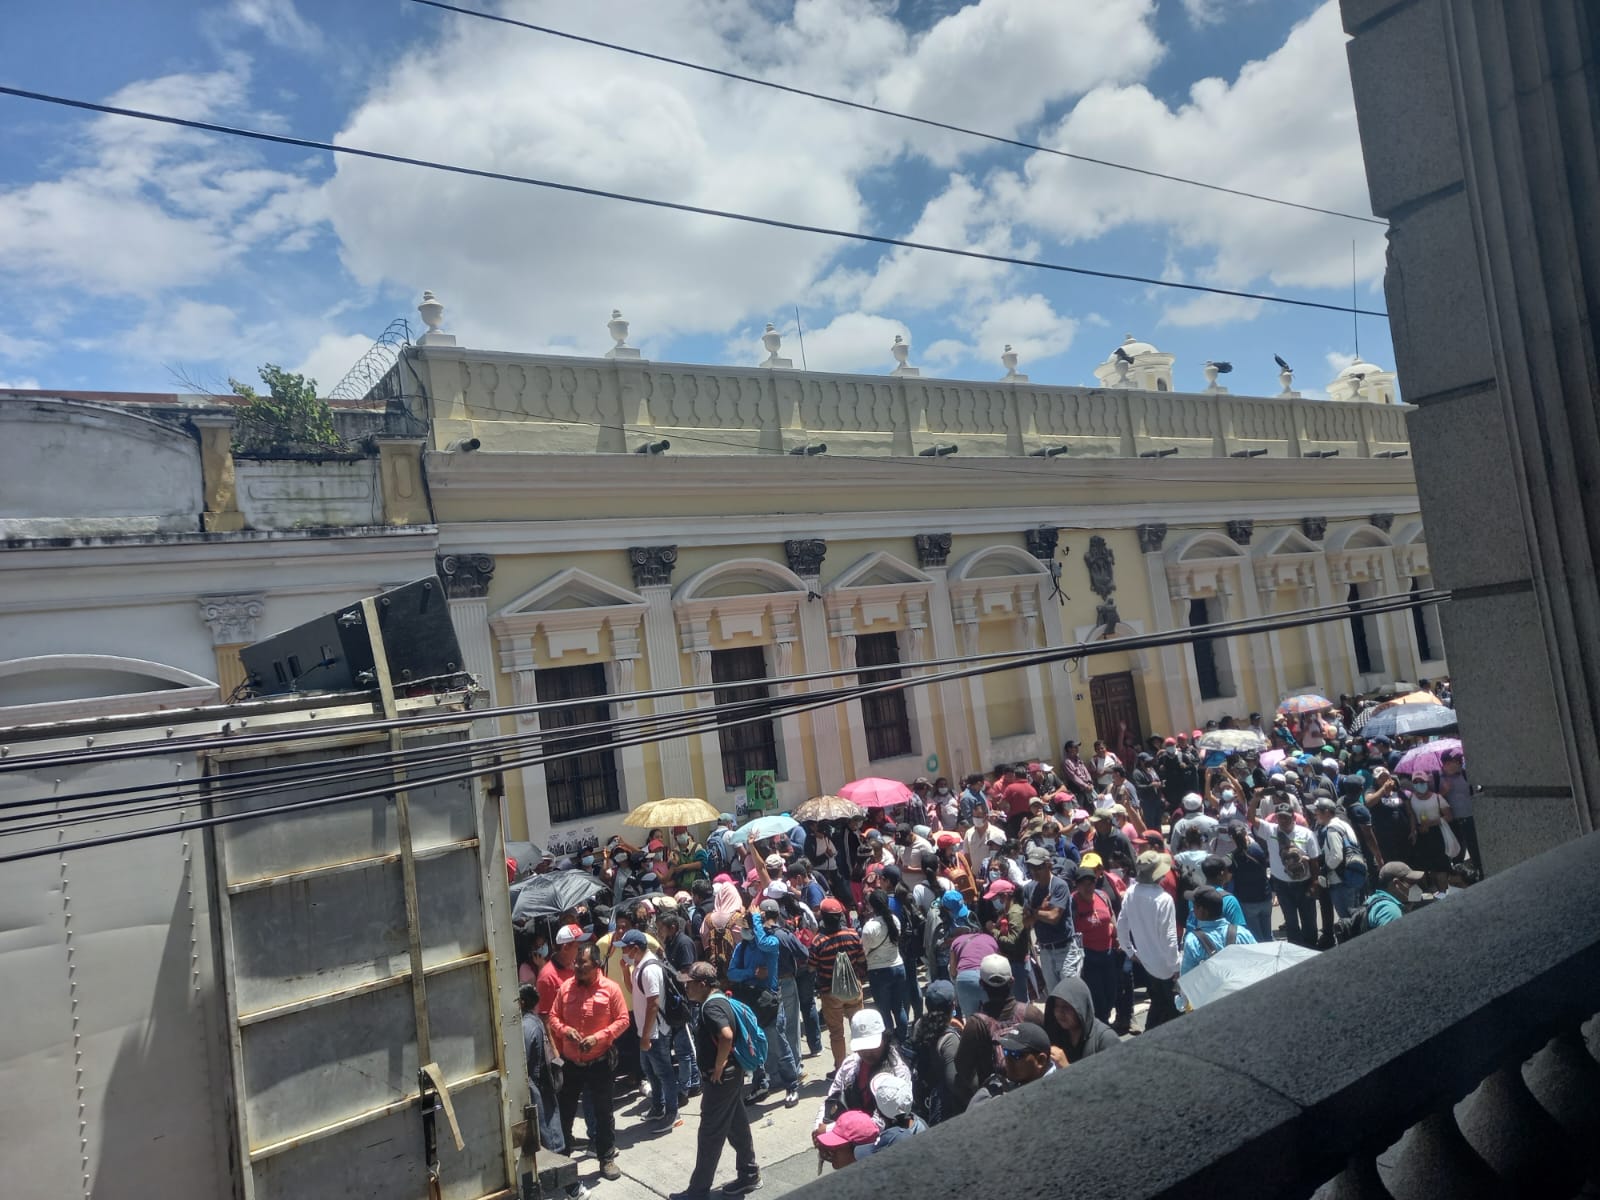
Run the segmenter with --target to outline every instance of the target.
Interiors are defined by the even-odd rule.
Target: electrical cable
[[[325,735],[320,728],[295,732],[275,731],[244,734],[205,734],[153,744],[41,753],[0,758],[0,774],[58,766],[82,765],[94,762],[164,756],[180,750],[274,744]],[[593,702],[591,697],[571,700],[547,701],[353,722],[336,727],[342,736],[420,726],[436,727],[508,716],[541,713]],[[1011,650],[920,661],[906,666],[922,669],[1014,659],[1028,652]],[[712,683],[622,693],[632,700],[680,697],[726,689],[740,684]],[[831,668],[767,680],[768,685],[791,685],[858,675],[878,668]],[[1357,608],[1346,600],[1280,613],[1275,618],[1327,613],[1334,617],[1353,615]],[[1249,623],[1267,618],[1245,618],[1208,627],[1219,631],[1218,637],[1250,632]],[[1434,589],[1419,594],[1423,598],[1447,599],[1449,594]],[[1356,602],[1356,606],[1374,605],[1393,597],[1379,596]],[[1132,648],[1133,641],[1158,635],[1147,634],[1118,640],[1118,644]],[[56,736],[70,736],[70,730]]]
[[[1343,616],[1277,614],[1273,618],[1224,623],[1205,627],[1208,632],[1198,635],[1190,629],[1056,648],[1018,663],[995,663],[929,676],[903,677],[871,685],[862,695],[898,691],[1068,659],[1147,648],[1335,621],[1356,614],[1358,605],[1347,605]],[[0,857],[0,863],[47,854],[153,836],[183,828],[201,828],[266,815],[391,794],[404,786],[389,786],[217,816],[171,826],[162,826],[68,844],[60,844]],[[415,781],[438,785],[591,753],[598,749],[613,750],[665,740],[661,734],[653,732],[631,739],[616,740],[602,746],[589,745],[568,751],[497,762],[489,766]],[[1448,593],[1390,596],[1359,603],[1359,615],[1373,615],[1408,610],[1448,600]],[[722,721],[715,707],[693,712],[696,728],[728,728],[775,718],[770,712]],[[783,699],[805,700],[781,715],[794,715],[840,702],[834,696],[803,693]],[[13,833],[46,831],[58,827],[52,822],[28,829],[5,831]],[[349,777],[342,772],[326,776],[321,782],[339,782]],[[193,797],[165,807],[189,807]],[[1244,632],[1232,627],[1246,624],[1256,627]],[[667,736],[687,736],[688,730]]]
[[[456,14],[512,26],[566,40],[828,103],[1021,149],[1191,186],[1237,197],[1385,227],[1388,223],[1380,218],[1326,208],[1080,154],[902,112],[741,73],[618,44],[501,15],[433,0],[412,0],[415,3]]]
[[[1387,318],[1387,312],[1355,308],[1339,304],[1160,279],[914,241],[718,209],[580,185],[453,164],[228,125],[110,105],[1,85],[0,94],[42,103],[108,115],[119,116],[229,136],[527,186],[761,226],[842,239],[1087,277],[1328,311]]]

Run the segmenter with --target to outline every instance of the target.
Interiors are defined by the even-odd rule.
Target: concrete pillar
[[[631,547],[628,552],[635,588],[647,603],[644,621],[645,653],[652,690],[670,690],[683,686],[675,619],[672,606],[671,576],[677,560],[677,546]],[[669,796],[696,796],[686,737],[679,736],[655,743],[664,791]],[[669,696],[650,700],[652,714],[659,716],[679,713],[684,710],[683,697]]]
[[[1478,834],[1488,868],[1498,869],[1593,828],[1600,808],[1600,496],[1589,484],[1600,471],[1594,389],[1600,365],[1592,298],[1600,291],[1600,116],[1592,99],[1600,85],[1600,14],[1589,0],[1497,4],[1467,0],[1341,0],[1373,210],[1390,221],[1387,297],[1398,372],[1413,411],[1408,424],[1435,583],[1454,594],[1440,612],[1473,782],[1485,790],[1475,803]],[[1504,737],[1506,714],[1516,713],[1517,738]]]
[[[377,439],[379,454],[379,470],[382,494],[382,511],[385,524],[392,526],[426,524],[433,520],[422,478],[421,455],[426,438],[381,437]]]
[[[200,437],[204,510],[202,514],[202,527],[205,532],[230,532],[244,529],[244,518],[238,507],[235,465],[231,447],[235,423],[232,414],[198,413],[190,419]]]
[[[265,594],[257,592],[204,596],[197,599],[199,615],[210,631],[213,640],[219,696],[225,701],[240,689],[245,679],[245,672],[237,652],[258,639],[258,628],[264,612]]]

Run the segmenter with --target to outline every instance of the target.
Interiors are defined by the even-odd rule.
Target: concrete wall
[[[1373,210],[1391,221],[1387,296],[1399,372],[1413,410],[1408,418],[1434,583],[1454,593],[1442,616],[1473,781],[1485,788],[1476,816],[1486,864],[1493,870],[1592,829],[1600,806],[1600,600],[1595,573],[1600,533],[1600,451],[1594,399],[1600,367],[1591,307],[1600,291],[1600,131],[1595,102],[1600,15],[1590,0],[1341,0]]]

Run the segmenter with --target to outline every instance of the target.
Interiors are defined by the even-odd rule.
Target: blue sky
[[[776,321],[797,361],[794,308],[799,306],[811,367],[884,372],[894,332],[906,334],[925,375],[996,378],[1001,345],[1014,342],[1035,381],[1082,384],[1128,330],[1178,356],[1177,386],[1199,389],[1204,359],[1232,360],[1235,392],[1276,393],[1275,352],[1296,364],[1298,388],[1316,395],[1354,348],[1350,317],[875,248],[518,187],[196,134],[0,98],[6,116],[0,165],[0,278],[14,302],[0,337],[0,385],[173,391],[175,371],[208,385],[271,361],[315,374],[326,391],[393,317],[410,318],[424,287],[446,302],[445,328],[477,347],[600,354],[611,307],[622,307],[648,357],[754,363],[764,322]],[[104,1],[40,7],[9,29],[0,78],[14,86],[751,213],[1148,276],[1348,304],[1354,239],[1360,307],[1382,309],[1383,227],[1282,208],[950,135],[394,0]],[[1112,160],[1352,212],[1369,212],[1335,0],[1296,0],[674,0],[572,4],[516,1],[493,6],[508,15]],[[1391,366],[1387,323],[1361,319],[1362,357]]]

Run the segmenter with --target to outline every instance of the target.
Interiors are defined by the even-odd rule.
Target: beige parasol
[[[683,826],[716,822],[719,816],[718,810],[706,801],[698,798],[665,798],[644,803],[632,810],[624,817],[623,825],[643,828]]]

